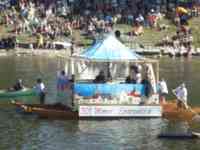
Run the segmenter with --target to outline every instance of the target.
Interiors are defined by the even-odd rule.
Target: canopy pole
[[[111,79],[109,78],[113,78],[111,77],[110,68],[110,62],[107,62],[107,79],[105,80]]]
[[[157,84],[159,81],[159,62],[157,60],[156,65],[157,69],[155,70],[157,70],[156,74],[157,80]]]
[[[71,102],[72,108],[76,105],[74,105],[75,98],[74,85],[75,87],[76,78],[74,74],[73,74],[71,78],[71,83],[72,97],[71,101],[72,100]]]

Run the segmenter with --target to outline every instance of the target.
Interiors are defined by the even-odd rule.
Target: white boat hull
[[[162,115],[162,110],[161,106],[157,105],[153,106],[142,106],[120,105],[80,105],[79,108],[79,117],[161,117]]]

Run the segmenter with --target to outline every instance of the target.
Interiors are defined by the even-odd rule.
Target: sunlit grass
[[[136,37],[129,37],[127,33],[131,31],[132,30],[132,26],[124,24],[119,24],[115,25],[114,30],[119,30],[122,34],[122,38],[126,45],[132,47],[130,46],[137,45],[142,45],[145,47],[150,46],[154,47],[157,43],[161,42],[162,39],[167,36],[171,37],[176,33],[176,29],[175,25],[172,24],[170,20],[166,19],[163,19],[158,23],[167,25],[169,27],[165,30],[159,31],[157,29],[145,28],[144,30],[144,34],[140,36]],[[196,47],[200,47],[200,26],[199,28],[200,22],[200,17],[195,17],[190,20],[190,26],[192,30],[193,38],[193,45]],[[81,35],[80,30],[74,30],[72,36],[68,37],[64,36],[57,39],[55,40],[60,40],[65,41],[66,38],[70,38],[73,37],[78,44],[84,47],[88,47],[92,42],[92,39],[88,38],[84,37],[86,36]],[[21,34],[17,35],[17,38],[20,43],[32,43],[36,42],[36,37],[31,35],[30,33],[24,33],[26,34]],[[0,25],[0,38],[4,38],[6,37],[16,35],[11,31],[13,30],[13,26]]]

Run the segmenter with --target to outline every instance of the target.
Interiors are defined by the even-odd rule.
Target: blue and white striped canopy
[[[128,48],[124,45],[112,35],[109,35],[108,37],[101,41],[99,41],[95,44],[84,51],[80,56],[81,57],[87,59],[99,60],[116,61],[135,61],[140,60],[145,58],[137,54],[132,50]]]

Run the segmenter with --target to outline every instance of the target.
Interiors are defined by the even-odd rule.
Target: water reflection
[[[87,142],[87,139],[93,139],[93,135],[100,143],[99,146],[105,145],[105,143],[109,145],[114,149],[122,148],[127,149],[138,149],[149,148],[153,149],[158,146],[159,146],[157,142],[157,145],[154,145],[158,133],[160,132],[162,121],[161,119],[132,119],[128,120],[122,120],[102,121],[98,121],[98,124],[96,121],[90,122],[92,121],[83,121],[79,122],[79,128],[83,135],[87,135],[86,137],[81,135],[81,139],[85,142]]]

